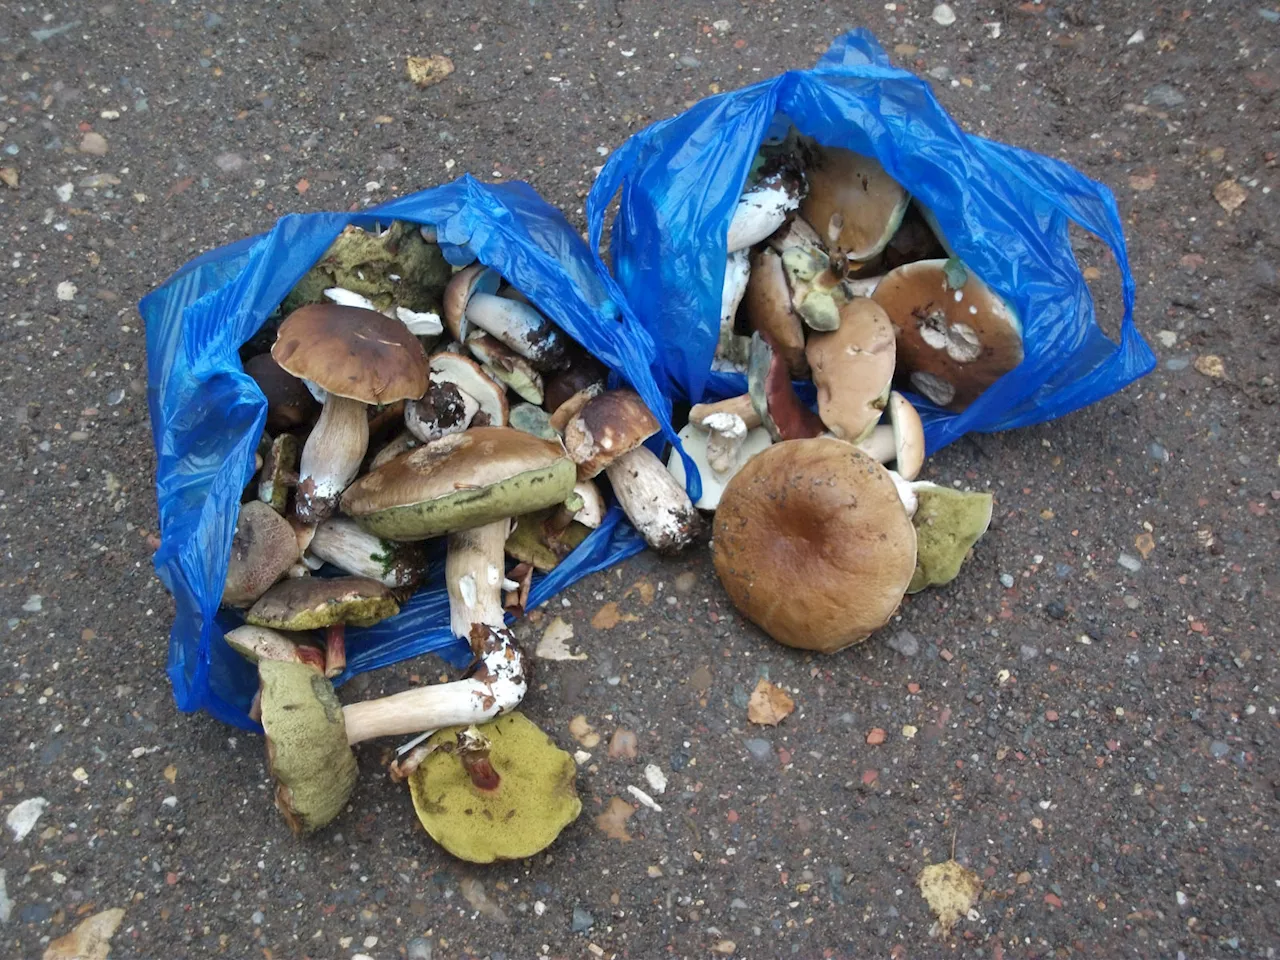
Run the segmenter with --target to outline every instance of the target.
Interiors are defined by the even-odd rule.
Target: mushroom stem
[[[328,626],[325,631],[325,662],[324,675],[328,678],[336,677],[344,671],[346,667],[345,638],[345,623],[339,622]]]
[[[689,420],[697,425],[706,427],[706,418],[718,413],[727,413],[734,414],[741,418],[748,429],[753,429],[762,425],[762,421],[753,404],[748,393],[711,403],[698,403],[690,409]]]
[[[474,292],[466,306],[465,319],[484,330],[537,367],[544,369],[555,369],[567,359],[565,340],[553,323],[528,304],[483,292]]]
[[[504,519],[478,527],[449,534],[448,539],[445,575],[450,604],[451,627],[455,636],[468,640],[476,624],[500,630],[506,624],[501,595],[504,563],[504,545],[510,529],[510,520]]]
[[[857,445],[859,450],[882,464],[893,461],[897,457],[896,443],[893,426],[885,424],[876,426],[869,437],[861,443]]]
[[[490,762],[490,741],[473,726],[457,734],[456,745],[456,754],[466,770],[473,785],[480,790],[496,790],[500,783],[500,776]]]
[[[378,580],[390,588],[411,587],[417,585],[425,575],[427,563],[424,556],[412,545],[385,540],[365,530],[353,521],[344,517],[334,517],[315,528],[315,535],[310,544],[310,553],[321,561],[328,562],[349,574]]]
[[[738,464],[741,450],[748,431],[743,419],[735,414],[719,413],[706,418],[704,424],[708,431],[706,453],[708,466],[719,475],[731,473]]]
[[[800,203],[800,184],[780,172],[765,178],[754,188],[742,194],[737,203],[726,237],[727,253],[745,249],[767,238],[782,226],[789,211],[796,209]]]
[[[692,542],[701,527],[700,519],[684,488],[675,480],[655,454],[644,446],[639,446],[614,461],[605,469],[616,496],[625,513],[650,547],[660,553],[675,554]]]
[[[331,516],[342,493],[355,477],[366,452],[368,441],[368,422],[365,404],[330,393],[326,399],[321,414],[302,451],[300,477],[295,506],[298,517],[305,523],[316,524]]]

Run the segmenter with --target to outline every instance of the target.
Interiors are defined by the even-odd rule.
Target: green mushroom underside
[[[916,568],[906,592],[913,595],[928,587],[947,584],[956,578],[970,549],[984,534],[990,522],[993,498],[990,494],[927,487],[915,489],[918,505],[913,520],[917,536],[917,559]]]
[[[582,543],[591,534],[591,529],[575,520],[554,538],[556,543],[561,546],[563,552],[556,552],[546,535],[544,524],[557,510],[553,508],[520,517],[505,544],[505,552],[518,561],[530,563],[539,571],[547,572],[555,568],[565,556]]]
[[[569,497],[576,482],[576,467],[570,459],[562,458],[548,466],[520,473],[484,488],[460,490],[437,499],[390,507],[355,518],[362,527],[378,536],[395,541],[415,541],[481,526],[505,518],[515,517],[563,502]]]
[[[258,664],[262,691],[262,723],[270,745],[268,752],[271,771],[278,784],[278,803],[287,803],[286,819],[301,833],[309,833],[331,822],[342,811],[357,781],[357,762],[347,743],[342,707],[331,685],[315,668],[301,663],[263,660]]]
[[[398,613],[400,607],[393,597],[385,595],[345,599],[340,598],[324,601],[311,608],[297,612],[284,619],[272,620],[253,615],[251,610],[245,621],[254,625],[289,631],[303,631],[321,629],[336,623],[341,623],[357,627],[369,627]]]
[[[582,809],[576,790],[576,768],[572,756],[557,747],[543,731],[517,711],[477,728],[491,742],[490,761],[500,777],[500,786],[494,791],[481,791],[472,784],[460,760],[449,750],[435,750],[409,779],[414,808],[429,835],[453,856],[475,864],[532,857],[550,845],[567,825],[575,821]],[[442,729],[430,739],[433,744],[452,744],[463,727]]]

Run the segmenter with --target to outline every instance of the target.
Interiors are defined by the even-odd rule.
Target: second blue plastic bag
[[[683,113],[638,132],[608,158],[587,200],[591,244],[599,250],[609,205],[621,190],[609,248],[615,276],[635,311],[659,344],[660,377],[693,402],[745,392],[744,378],[710,371],[718,336],[728,226],[759,145],[781,117],[821,143],[872,156],[934,216],[955,255],[1014,306],[1023,324],[1025,360],[959,415],[936,407],[920,396],[910,395],[925,421],[928,451],[934,452],[969,431],[997,431],[1048,420],[1097,401],[1152,370],[1156,359],[1133,325],[1134,290],[1122,229],[1111,192],[1060,161],[964,133],[937,102],[927,82],[892,66],[869,31],[858,30],[838,38],[813,70],[789,72],[742,89],[705,99]],[[1069,242],[1070,222],[1096,235],[1108,245],[1122,274],[1124,307],[1119,344],[1106,337],[1096,322],[1093,303]]]
[[[457,267],[478,260],[493,268],[613,371],[613,379],[633,386],[662,423],[665,439],[674,439],[669,420],[670,405],[652,378],[657,359],[652,339],[625,306],[613,282],[573,228],[526,184],[487,185],[467,177],[361,212],[285,216],[267,234],[230,244],[193,260],[139,303],[147,334],[148,400],[157,459],[156,479],[161,541],[153,561],[159,576],[175,599],[176,613],[170,636],[168,671],[178,707],[185,711],[205,710],[224,722],[253,729],[247,710],[257,686],[256,671],[222,640],[223,632],[241,623],[237,614],[219,609],[242,492],[254,471],[254,454],[265,423],[266,398],[244,371],[237,352],[348,224],[369,227],[399,219],[434,226],[445,257]],[[396,616],[371,628],[348,631],[348,668],[338,680],[433,650],[459,667],[470,660],[469,647],[452,637],[442,571],[436,571]],[[645,548],[615,505],[599,528],[551,573],[535,578],[529,606],[538,605],[573,582]]]

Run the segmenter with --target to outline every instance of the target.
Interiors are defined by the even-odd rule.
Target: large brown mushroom
[[[254,499],[241,506],[233,539],[222,599],[224,605],[235,607],[249,607],[280,579],[299,558],[300,551],[294,531],[290,524],[266,503]]]
[[[316,524],[331,515],[344,489],[354,478],[365,455],[368,442],[367,405],[421,397],[427,388],[428,361],[421,345],[400,322],[371,311],[328,304],[312,304],[296,310],[282,323],[271,352],[277,363],[292,375],[311,381],[327,393],[322,412],[302,451],[295,510],[303,521]]]
[[[828,238],[831,251],[855,263],[873,260],[884,250],[900,224],[906,211],[909,198],[902,186],[890,176],[876,160],[843,148],[811,144],[806,168],[809,190],[800,207],[801,214],[819,234]]]
[[[817,393],[819,416],[829,431],[838,438],[859,444],[873,430],[885,406],[890,391],[895,365],[895,344],[894,329],[884,309],[868,298],[856,298],[840,307],[840,327],[831,333],[812,333],[806,346],[806,354]]]

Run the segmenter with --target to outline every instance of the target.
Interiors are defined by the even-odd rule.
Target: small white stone
[[[628,784],[627,791],[639,801],[643,805],[657,812],[661,812],[662,808],[649,795],[639,788]]]
[[[19,842],[29,834],[48,805],[48,801],[42,797],[34,797],[20,802],[11,809],[6,817],[6,824],[12,833],[14,842]]]
[[[178,797],[171,795],[164,798],[162,805],[169,808],[175,808],[178,804]]]
[[[1126,42],[1126,46],[1141,44],[1145,39],[1145,35],[1143,29],[1138,29],[1130,36]]]
[[[75,284],[68,281],[61,281],[56,288],[56,296],[59,301],[70,301],[74,299],[77,292],[77,288]]]
[[[659,795],[664,794],[668,781],[666,775],[656,764],[648,764],[644,769],[644,775],[647,782],[653,792]]]
[[[55,188],[56,195],[61,202],[65,203],[69,202],[74,192],[74,186],[71,182],[67,182]]]
[[[42,596],[38,594],[31,594],[21,607],[24,612],[34,613],[42,611]]]
[[[546,910],[546,904],[540,900],[536,900],[533,908],[536,916],[542,917]]]
[[[956,19],[956,15],[952,9],[948,4],[943,3],[936,6],[931,14],[934,21],[943,26],[949,26],[955,23]]]

